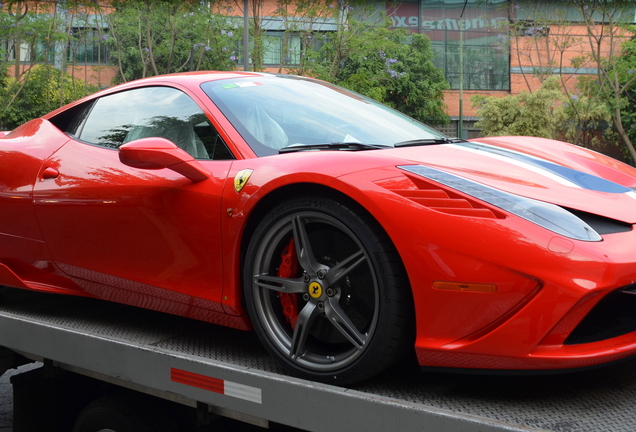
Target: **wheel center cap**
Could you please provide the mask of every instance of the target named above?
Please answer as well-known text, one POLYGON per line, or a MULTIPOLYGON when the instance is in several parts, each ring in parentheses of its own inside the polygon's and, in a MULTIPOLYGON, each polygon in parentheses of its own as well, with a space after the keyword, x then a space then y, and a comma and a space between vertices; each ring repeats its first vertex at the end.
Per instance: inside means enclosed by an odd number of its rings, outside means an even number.
POLYGON ((323 289, 320 283, 314 281, 309 284, 308 291, 309 294, 312 298, 317 299, 321 297, 323 292, 323 289))

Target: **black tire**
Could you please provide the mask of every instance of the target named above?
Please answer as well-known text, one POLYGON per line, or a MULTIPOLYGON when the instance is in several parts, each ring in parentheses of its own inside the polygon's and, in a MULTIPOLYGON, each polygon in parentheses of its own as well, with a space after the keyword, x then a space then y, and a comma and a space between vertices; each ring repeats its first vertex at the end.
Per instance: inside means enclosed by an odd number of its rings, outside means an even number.
POLYGON ((376 222, 362 211, 357 212, 329 198, 311 197, 290 200, 274 208, 261 222, 254 233, 247 251, 244 270, 244 292, 247 311, 260 339, 270 353, 297 375, 312 380, 341 385, 347 385, 362 381, 384 370, 403 354, 406 347, 413 346, 412 298, 405 271, 392 243, 376 222), (281 274, 281 263, 286 252, 288 256, 293 238, 297 268, 294 274, 281 274), (297 306, 289 307, 289 296, 297 306), (282 298, 288 299, 283 308, 282 298))
POLYGON ((118 393, 95 400, 84 408, 76 421, 73 432, 178 432, 179 430, 171 419, 162 408, 161 403, 154 404, 147 400, 142 395, 138 397, 130 394, 118 393))

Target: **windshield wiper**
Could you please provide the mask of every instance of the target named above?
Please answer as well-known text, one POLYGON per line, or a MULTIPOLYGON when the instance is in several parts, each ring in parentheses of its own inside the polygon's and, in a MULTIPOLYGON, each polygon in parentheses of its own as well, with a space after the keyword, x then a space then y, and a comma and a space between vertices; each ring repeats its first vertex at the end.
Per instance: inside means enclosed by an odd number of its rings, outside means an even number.
POLYGON ((279 149, 279 153, 288 153, 302 151, 333 150, 353 151, 383 149, 390 148, 393 146, 375 144, 368 144, 357 142, 335 142, 331 143, 326 143, 310 144, 296 143, 279 149))
POLYGON ((425 145, 446 144, 455 143, 466 142, 466 140, 459 138, 453 138, 442 137, 438 138, 426 138, 404 141, 394 144, 394 147, 399 147, 418 146, 425 145))

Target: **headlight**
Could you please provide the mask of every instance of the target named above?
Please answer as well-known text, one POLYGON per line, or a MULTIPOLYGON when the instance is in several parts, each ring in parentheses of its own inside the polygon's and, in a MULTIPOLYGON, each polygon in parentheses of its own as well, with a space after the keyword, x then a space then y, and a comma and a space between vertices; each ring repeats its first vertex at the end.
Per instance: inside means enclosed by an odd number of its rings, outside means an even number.
POLYGON ((469 195, 536 224, 551 231, 569 238, 584 241, 602 241, 601 236, 585 222, 570 212, 556 205, 516 195, 490 187, 456 175, 421 165, 405 165, 398 168, 426 178, 469 195))

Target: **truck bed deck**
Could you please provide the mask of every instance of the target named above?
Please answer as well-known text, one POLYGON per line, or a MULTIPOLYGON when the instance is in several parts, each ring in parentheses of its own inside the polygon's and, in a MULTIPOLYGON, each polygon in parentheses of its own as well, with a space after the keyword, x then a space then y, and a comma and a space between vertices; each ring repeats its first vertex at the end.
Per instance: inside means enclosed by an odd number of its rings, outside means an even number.
POLYGON ((2 287, 0 291, 0 345, 35 360, 52 362, 55 366, 191 406, 201 403, 208 404, 212 412, 240 417, 252 422, 271 421, 311 431, 385 431, 389 430, 482 431, 636 431, 636 359, 596 369, 571 373, 525 376, 462 374, 423 372, 409 359, 379 376, 353 388, 344 388, 307 381, 287 376, 281 366, 268 355, 252 332, 244 332, 187 319, 93 299, 38 293, 2 287))

